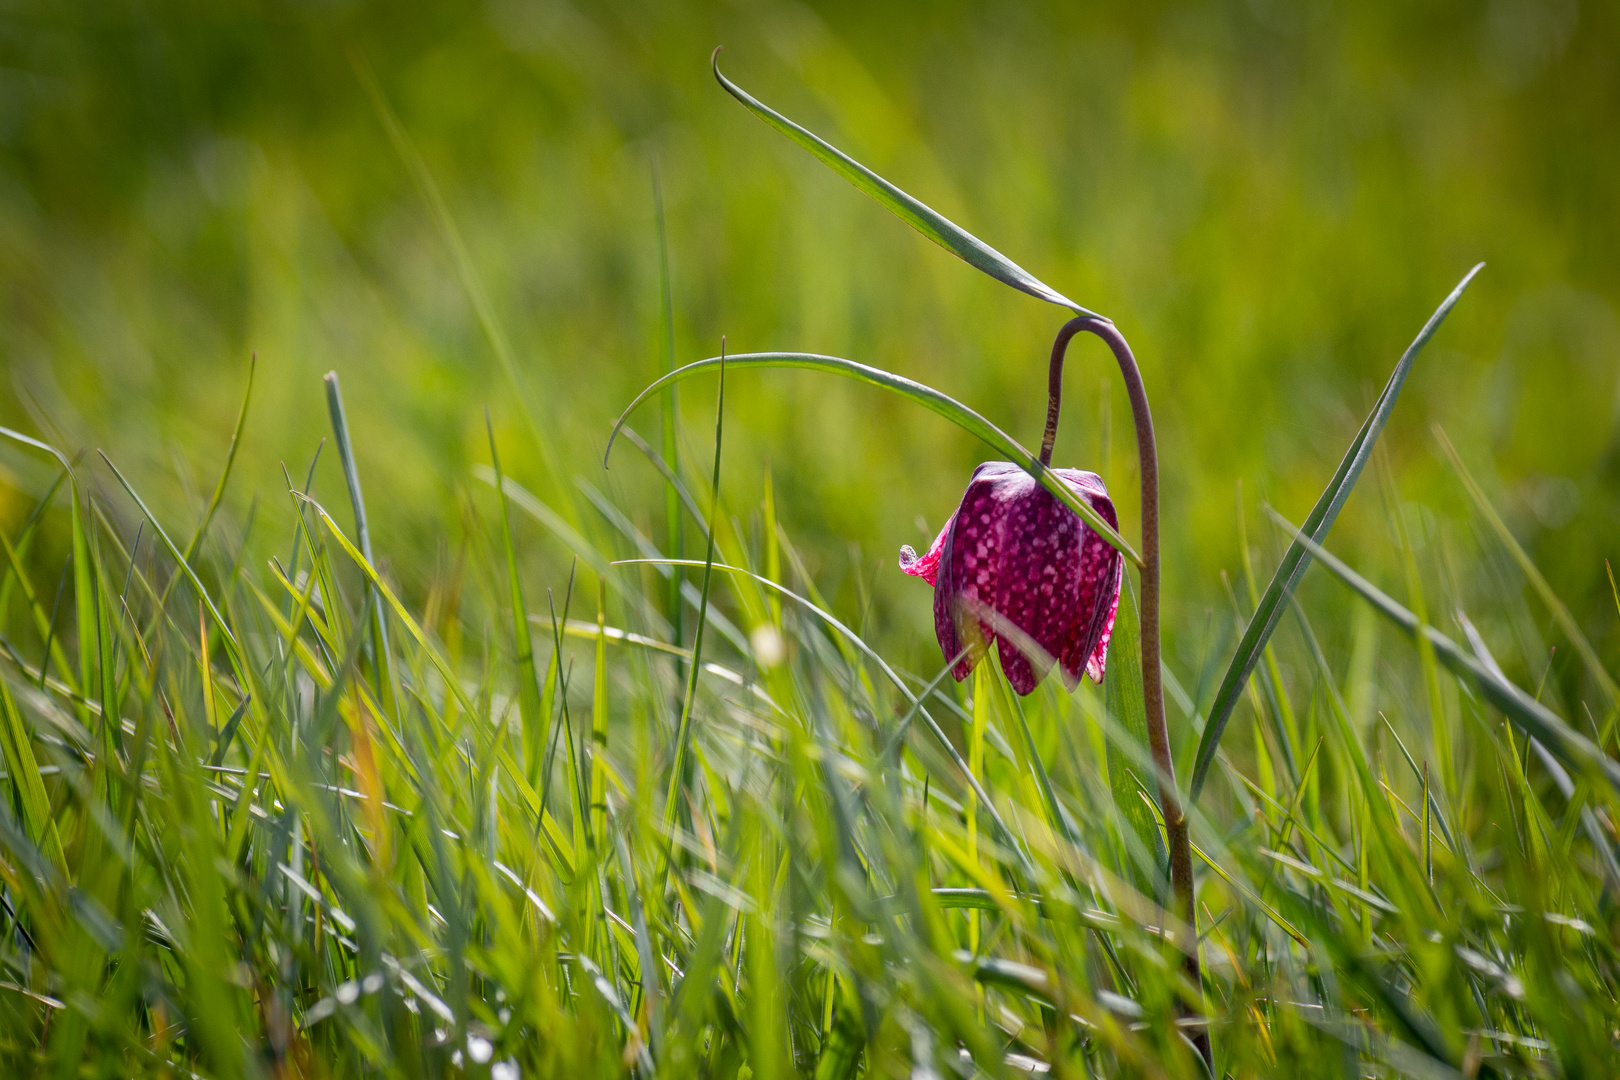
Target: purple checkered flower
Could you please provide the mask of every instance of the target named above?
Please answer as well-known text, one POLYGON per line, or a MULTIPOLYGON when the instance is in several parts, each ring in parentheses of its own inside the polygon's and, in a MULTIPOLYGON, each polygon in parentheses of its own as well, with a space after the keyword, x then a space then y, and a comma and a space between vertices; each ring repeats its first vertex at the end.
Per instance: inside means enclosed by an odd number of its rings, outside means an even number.
MULTIPOLYGON (((937 639, 947 661, 968 646, 970 651, 954 666, 955 679, 962 680, 972 671, 991 642, 997 643, 1003 669, 1016 693, 1027 696, 1042 680, 1055 659, 1065 684, 1072 690, 1083 674, 1101 682, 1121 588, 1123 557, 1020 466, 1006 462, 988 462, 976 468, 961 503, 926 553, 919 557, 909 545, 900 549, 900 569, 935 586, 934 614, 937 639)), ((1060 468, 1053 471, 1116 529, 1117 516, 1102 480, 1094 473, 1060 468)))

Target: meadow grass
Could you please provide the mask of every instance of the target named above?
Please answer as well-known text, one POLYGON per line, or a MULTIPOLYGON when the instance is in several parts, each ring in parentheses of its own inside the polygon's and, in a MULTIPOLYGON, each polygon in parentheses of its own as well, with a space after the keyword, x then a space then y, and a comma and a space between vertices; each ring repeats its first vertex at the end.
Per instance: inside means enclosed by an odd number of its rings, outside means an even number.
MULTIPOLYGON (((438 565, 403 565, 376 548, 338 378, 324 387, 341 490, 283 470, 289 534, 267 538, 229 510, 253 377, 211 494, 187 532, 147 503, 119 468, 1 428, 9 447, 59 468, 5 548, 0 647, 0 1056, 9 1074, 62 1076, 817 1076, 1610 1076, 1620 1060, 1616 918, 1620 689, 1443 431, 1435 435, 1481 525, 1471 534, 1410 517, 1376 443, 1416 353, 1461 293, 1461 284, 1413 343, 1300 532, 1270 508, 1253 541, 1239 500, 1240 580, 1226 582, 1234 655, 1193 672, 1163 665, 1196 865, 1192 925, 1173 912, 1158 768, 1146 747, 1135 583, 1125 588, 1105 683, 1015 696, 991 655, 965 683, 884 657, 868 593, 840 614, 778 516, 768 466, 757 507, 721 491, 726 379, 751 366, 811 366, 896 391, 956 421, 1017 461, 1034 460, 996 426, 935 390, 838 358, 768 353, 667 368, 660 452, 629 428, 620 464, 662 476, 663 513, 617 501, 589 476, 567 482, 543 425, 524 412, 535 475, 508 475, 494 429, 438 565), (1405 599, 1397 601, 1323 547, 1334 518, 1364 473, 1383 500, 1405 599), (711 460, 679 454, 673 382, 712 369, 719 374, 711 460), (543 533, 574 553, 566 580, 537 581, 522 557, 523 540, 543 533), (1549 680, 1543 622, 1577 670, 1549 680), (1311 564, 1332 591, 1298 589, 1311 564)), ((729 85, 748 104, 938 243, 1020 291, 1084 311, 920 203, 729 85)), ((516 384, 515 360, 425 165, 415 170, 498 357, 516 384)), ((378 109, 407 166, 418 160, 378 95, 378 109)))
MULTIPOLYGON (((1477 625, 1421 589, 1413 540, 1386 487, 1411 611, 1330 563, 1395 621, 1374 623, 1351 591, 1327 594, 1329 616, 1354 623, 1352 655, 1327 656, 1299 600, 1258 666, 1192 821, 1202 986, 1188 984, 1178 955, 1195 937, 1170 914, 1151 760, 1133 728, 1134 604, 1128 588, 1105 685, 1065 694, 1055 679, 1019 700, 989 660, 968 681, 895 667, 831 610, 772 506, 736 506, 703 462, 670 469, 642 439, 633 441, 662 473, 688 528, 688 551, 665 551, 635 523, 649 514, 599 494, 556 508, 502 471, 496 441, 447 568, 410 570, 426 590, 410 605, 371 542, 337 384, 327 394, 347 491, 323 492, 287 477, 294 530, 274 545, 218 515, 235 461, 226 456, 209 507, 189 533, 153 514, 111 462, 66 468, 6 547, 0 862, 0 1052, 11 1075, 391 1076, 1200 1075, 1190 1033, 1208 1030, 1216 1075, 1610 1075, 1616 1062, 1615 789, 1608 774, 1505 720, 1477 671, 1445 667, 1446 648, 1502 677, 1485 643, 1535 621, 1512 574, 1524 572, 1589 673, 1591 702, 1549 704, 1608 748, 1617 712, 1612 681, 1456 457, 1484 524, 1465 560, 1505 602, 1477 625), (526 517, 576 549, 573 574, 545 588, 522 572, 516 538, 526 517), (32 546, 62 523, 70 542, 61 584, 40 578, 32 546), (1375 696, 1406 707, 1368 714, 1375 696)), ((1167 668, 1183 768, 1190 766, 1214 680, 1167 668)), ((1247 618, 1261 591, 1247 555, 1231 618, 1247 618)))

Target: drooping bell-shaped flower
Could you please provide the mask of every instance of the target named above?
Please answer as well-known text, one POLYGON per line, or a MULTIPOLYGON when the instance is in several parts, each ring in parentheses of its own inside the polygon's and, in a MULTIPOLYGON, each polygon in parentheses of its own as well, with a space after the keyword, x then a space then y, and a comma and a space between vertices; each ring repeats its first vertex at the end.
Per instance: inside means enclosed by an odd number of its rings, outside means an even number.
MULTIPOLYGON (((1003 668, 1013 689, 1022 696, 1033 692, 1055 660, 1066 685, 1073 689, 1083 674, 1100 683, 1119 599, 1123 568, 1123 557, 1023 468, 1009 462, 987 462, 976 469, 959 506, 926 553, 919 557, 909 545, 900 549, 900 569, 935 586, 935 632, 946 661, 971 647, 953 670, 958 681, 970 673, 992 641, 997 643, 1003 668)), ((1102 480, 1094 473, 1060 468, 1052 471, 1116 529, 1117 516, 1102 480)))

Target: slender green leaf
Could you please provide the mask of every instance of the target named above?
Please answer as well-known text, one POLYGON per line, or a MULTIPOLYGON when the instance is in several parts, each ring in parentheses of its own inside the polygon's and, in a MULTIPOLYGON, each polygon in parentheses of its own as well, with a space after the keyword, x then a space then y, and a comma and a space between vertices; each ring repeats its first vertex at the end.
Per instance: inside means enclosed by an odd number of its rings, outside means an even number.
MULTIPOLYGON (((257 359, 255 353, 250 358, 247 383, 227 451, 225 461, 203 517, 182 552, 182 558, 188 562, 195 553, 222 502, 241 442, 253 390, 257 359)), ((172 576, 166 586, 154 618, 160 618, 174 587, 180 580, 180 576, 172 576)))
MULTIPOLYGON (((928 694, 914 694, 901 676, 850 628, 828 612, 807 599, 777 583, 745 569, 714 562, 711 569, 745 576, 806 608, 879 667, 923 719, 925 724, 963 776, 966 784, 973 789, 981 804, 994 820, 1005 842, 1023 858, 1023 851, 1016 836, 1001 817, 966 761, 934 718, 921 704, 928 694)), ((702 567, 709 564, 695 560, 638 559, 617 561, 614 565, 644 563, 660 563, 690 567, 702 567)), ((909 721, 909 712, 902 722, 909 721)), ((936 686, 940 679, 929 685, 936 686)))
POLYGON ((1155 793, 1141 785, 1129 765, 1149 757, 1149 741, 1142 685, 1137 602, 1129 573, 1124 576, 1103 686, 1107 710, 1118 729, 1109 731, 1106 743, 1107 779, 1116 806, 1142 849, 1151 858, 1155 873, 1150 877, 1135 859, 1127 859, 1135 887, 1145 895, 1166 899, 1168 856, 1157 820, 1141 796, 1144 791, 1157 802, 1155 793), (1118 738, 1131 738, 1137 752, 1122 752, 1118 738))
POLYGON ((17 788, 24 823, 29 839, 38 845, 49 860, 59 870, 67 868, 56 822, 50 812, 50 800, 43 784, 37 759, 32 746, 32 734, 25 722, 5 681, 0 679, 0 743, 7 769, 17 788))
POLYGON ((1095 313, 1067 298, 956 224, 803 127, 786 118, 747 93, 720 72, 717 48, 712 58, 713 72, 723 88, 767 123, 930 240, 996 280, 1029 295, 1088 317, 1095 313))
MULTIPOLYGON (((701 665, 702 648, 713 570, 715 565, 716 531, 713 525, 718 507, 724 411, 725 370, 726 360, 722 342, 722 356, 718 359, 719 371, 710 512, 698 620, 695 627, 691 661, 676 736, 675 755, 662 820, 666 832, 675 824, 679 796, 686 786, 686 757, 690 740, 690 727, 701 665)), ((657 887, 661 896, 669 867, 667 860, 657 887)))
MULTIPOLYGON (((354 459, 337 372, 333 371, 324 376, 330 419, 355 521, 357 545, 368 563, 375 565, 375 559, 371 548, 369 528, 357 465, 354 459)), ((377 697, 393 714, 395 702, 391 654, 389 647, 386 616, 381 598, 373 593, 368 583, 366 604, 371 624, 372 648, 377 697)))
MULTIPOLYGON (((469 716, 479 715, 478 710, 453 667, 429 639, 426 633, 355 545, 350 541, 324 507, 306 495, 298 494, 298 498, 312 507, 339 546, 361 571, 438 673, 462 710, 469 716)), ((501 765, 517 786, 524 799, 540 818, 549 838, 571 865, 574 856, 550 815, 542 808, 538 794, 527 781, 522 770, 511 756, 509 749, 503 747, 498 754, 501 765)))
MULTIPOLYGON (((1139 568, 1142 558, 1096 511, 1035 456, 983 416, 940 391, 887 371, 834 356, 789 352, 729 354, 724 363, 731 369, 774 368, 800 368, 834 374, 891 391, 944 417, 980 439, 1024 469, 1081 518, 1107 542, 1139 568)), ((614 426, 604 458, 605 465, 614 440, 630 414, 647 397, 669 385, 720 365, 719 357, 696 361, 670 372, 644 389, 626 408, 614 426)))
POLYGON ((1414 641, 1420 634, 1429 641, 1439 662, 1459 677, 1468 681, 1493 705, 1528 734, 1541 741, 1562 764, 1579 775, 1599 775, 1620 792, 1620 764, 1607 757, 1598 746, 1528 694, 1498 674, 1351 569, 1268 507, 1268 513, 1322 564, 1414 641))
POLYGON ((536 668, 532 635, 519 568, 501 467, 489 413, 486 408, 485 416, 495 480, 496 496, 499 501, 502 549, 507 572, 510 602, 512 606, 516 669, 519 697, 519 712, 525 752, 525 763, 531 784, 537 781, 539 764, 549 735, 550 713, 542 710, 543 697, 536 668))
MULTIPOLYGON (((177 564, 181 572, 187 577, 230 647, 234 664, 239 662, 242 656, 241 647, 231 628, 230 624, 215 605, 195 570, 159 523, 150 509, 104 452, 100 455, 120 484, 135 502, 177 564)), ((87 617, 94 619, 93 608, 87 617)))
MULTIPOLYGON (((1602 691, 1611 709, 1620 704, 1620 690, 1567 607, 1557 595, 1492 505, 1484 491, 1468 470, 1445 432, 1436 424, 1433 431, 1448 459, 1481 515, 1504 545, 1553 616, 1559 627, 1581 657, 1589 672, 1602 691)), ((1613 587, 1612 570, 1609 578, 1613 587)))
POLYGON ((1320 542, 1327 535, 1370 458, 1373 447, 1391 414, 1417 355, 1429 341, 1484 264, 1480 263, 1471 269, 1436 310, 1401 357, 1371 413, 1364 422, 1333 477, 1306 518, 1303 535, 1288 547, 1250 620, 1213 701, 1196 756, 1189 786, 1190 799, 1196 801, 1215 759, 1216 750, 1240 694, 1280 618, 1293 591, 1309 564, 1308 540, 1320 542))
MULTIPOLYGON (((665 479, 665 518, 667 553, 674 558, 684 558, 684 521, 678 482, 678 389, 673 383, 664 389, 661 402, 662 459, 669 471, 665 479)), ((663 196, 659 175, 656 168, 653 173, 656 228, 658 238, 661 322, 663 353, 662 373, 667 374, 676 368, 673 303, 663 196)), ((678 646, 684 639, 682 592, 683 575, 677 570, 670 575, 668 585, 667 614, 672 626, 671 641, 678 646)))

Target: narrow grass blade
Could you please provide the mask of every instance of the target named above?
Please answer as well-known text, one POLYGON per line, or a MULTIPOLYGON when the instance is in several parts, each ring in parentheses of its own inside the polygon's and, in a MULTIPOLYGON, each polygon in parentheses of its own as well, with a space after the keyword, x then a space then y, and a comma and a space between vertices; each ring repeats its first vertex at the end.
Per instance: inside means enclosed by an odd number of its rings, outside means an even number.
MULTIPOLYGON (((0 545, 4 549, 9 565, 4 594, 0 596, 0 616, 7 612, 10 586, 14 581, 20 588, 37 630, 46 643, 45 652, 63 679, 77 691, 78 680, 68 666, 65 654, 55 633, 57 609, 60 601, 60 586, 51 612, 47 614, 32 584, 22 560, 23 556, 21 543, 15 545, 1 532, 0 545)), ((71 568, 64 562, 62 584, 66 582, 66 574, 71 568)))
MULTIPOLYGON (((884 370, 829 355, 785 352, 734 354, 725 358, 725 364, 732 369, 776 368, 800 368, 834 374, 894 392, 944 417, 980 439, 1037 478, 1044 487, 1078 515, 1109 544, 1140 568, 1141 556, 1105 520, 1037 458, 1006 433, 978 413, 940 391, 884 370)), ((604 458, 605 466, 615 438, 631 412, 646 398, 667 386, 718 366, 720 358, 709 358, 684 365, 649 385, 627 407, 614 426, 604 458)))
MULTIPOLYGON (((995 823, 1003 840, 1028 868, 1027 856, 1014 833, 996 809, 966 761, 932 715, 920 703, 932 690, 927 690, 921 695, 913 693, 897 672, 850 628, 821 607, 781 585, 745 569, 714 562, 711 569, 745 576, 804 607, 824 622, 875 664, 918 712, 931 733, 964 777, 964 782, 974 790, 976 797, 995 823)), ((702 567, 710 564, 693 560, 662 560, 620 560, 613 565, 660 562, 691 567, 702 567)), ((909 722, 909 712, 902 722, 909 722)))
POLYGON ((1459 677, 1470 681, 1490 703, 1528 734, 1540 740, 1567 768, 1580 775, 1597 774, 1620 791, 1620 765, 1607 757, 1593 742, 1515 685, 1495 673, 1433 627, 1425 625, 1412 613, 1268 508, 1281 527, 1293 532, 1310 554, 1396 626, 1415 640, 1420 633, 1427 638, 1439 662, 1459 677))
MULTIPOLYGON (((70 525, 74 574, 76 610, 80 626, 81 668, 78 684, 88 696, 92 683, 88 666, 93 660, 94 653, 82 651, 95 646, 87 634, 93 634, 95 615, 90 583, 91 577, 81 503, 82 494, 70 462, 59 450, 48 444, 8 428, 0 427, 0 435, 48 454, 57 460, 70 479, 71 517, 70 525)), ((71 683, 72 677, 64 665, 63 674, 71 683)), ((88 723, 88 711, 80 717, 88 723)))
MULTIPOLYGON (((1492 505, 1482 488, 1467 469, 1457 451, 1441 427, 1437 423, 1432 429, 1454 470, 1480 513, 1508 551, 1550 612, 1561 630, 1581 657, 1589 672, 1602 691, 1611 709, 1620 704, 1620 690, 1565 604, 1558 597, 1492 505)), ((1612 569, 1609 577, 1613 588, 1612 569)))
POLYGON ((0 678, 0 743, 7 769, 17 789, 17 799, 22 811, 23 824, 30 840, 36 843, 53 865, 60 870, 66 870, 65 858, 56 823, 50 812, 50 800, 43 783, 37 758, 32 747, 32 733, 25 723, 8 686, 0 678))
MULTIPOLYGON (((1442 798, 1455 790, 1452 719, 1446 710, 1438 663, 1424 636, 1419 635, 1416 643, 1428 707, 1430 739, 1437 762, 1442 798)), ((1384 494, 1389 524, 1395 535, 1405 574, 1408 605, 1418 619, 1426 625, 1431 621, 1414 545, 1401 508, 1396 482, 1391 472, 1387 453, 1377 455, 1380 486, 1384 494)), ((1424 805, 1428 799, 1426 773, 1424 805)))
MULTIPOLYGON (((681 513, 681 500, 678 482, 678 389, 673 383, 663 390, 661 402, 662 459, 669 471, 665 481, 666 550, 672 558, 684 558, 684 520, 681 513)), ((663 374, 668 374, 676 368, 673 305, 664 204, 659 174, 655 167, 653 174, 654 196, 659 258, 663 374)), ((672 643, 679 646, 684 638, 681 574, 677 569, 670 577, 668 588, 668 616, 672 625, 672 643)))
POLYGON ((485 416, 495 480, 496 496, 499 501, 502 549, 506 566, 513 614, 513 634, 519 702, 519 713, 525 752, 525 765, 532 782, 549 733, 549 714, 541 710, 542 694, 535 663, 533 640, 517 559, 502 471, 489 413, 486 408, 485 416))
MULTIPOLYGON (((692 714, 701 664, 701 653, 715 559, 716 531, 713 524, 719 504, 719 489, 723 428, 725 371, 726 359, 722 342, 722 353, 719 359, 719 384, 717 399, 714 458, 708 533, 698 617, 694 632, 692 655, 676 737, 675 755, 662 820, 666 836, 675 823, 679 796, 686 783, 685 774, 692 714)), ((663 872, 657 882, 657 895, 662 896, 670 867, 670 857, 666 855, 663 872)))
POLYGON ((93 594, 95 657, 99 683, 94 687, 87 683, 83 690, 88 697, 95 689, 101 709, 103 743, 116 756, 122 757, 124 733, 119 720, 115 649, 112 627, 109 580, 102 559, 96 533, 92 532, 86 536, 86 548, 89 555, 93 594))
MULTIPOLYGON (((256 352, 250 356, 247 383, 228 447, 224 464, 202 519, 183 550, 182 557, 188 561, 194 556, 223 499, 241 443, 252 395, 256 371, 256 352)), ((162 610, 166 609, 168 599, 179 578, 173 576, 165 587, 162 600, 154 617, 161 617, 162 610)))
MULTIPOLYGON (((311 506, 339 546, 363 573, 440 676, 462 710, 470 717, 480 713, 453 667, 428 638, 426 633, 355 545, 341 530, 329 513, 315 500, 299 493, 298 498, 311 506)), ((539 796, 507 749, 503 747, 498 754, 499 762, 533 812, 540 818, 549 840, 572 870, 575 854, 551 817, 542 806, 539 796)))
POLYGON ((1097 315, 1058 292, 979 239, 803 127, 786 118, 747 93, 720 72, 717 48, 712 58, 713 73, 724 89, 776 130, 805 149, 824 164, 930 240, 996 280, 1029 295, 1086 316, 1097 315))
POLYGON ((598 578, 598 606, 595 640, 590 741, 590 792, 588 805, 596 849, 605 852, 606 826, 606 794, 608 765, 605 759, 608 743, 608 688, 606 616, 606 585, 604 579, 598 578))
POLYGON ((1374 444, 1390 416, 1417 355, 1429 341, 1484 264, 1480 263, 1471 269, 1436 310, 1401 357, 1371 413, 1364 422, 1333 477, 1305 521, 1303 534, 1285 552, 1247 627, 1211 705, 1195 759, 1189 786, 1189 800, 1196 801, 1212 765, 1218 745, 1240 694, 1286 606, 1286 602, 1309 564, 1310 549, 1306 541, 1319 541, 1327 535, 1370 458, 1374 444))
POLYGON ((71 492, 72 498, 70 521, 73 573, 79 656, 79 687, 85 698, 97 698, 96 663, 100 651, 98 636, 99 623, 95 573, 90 550, 88 528, 85 519, 83 493, 75 487, 71 492))
MULTIPOLYGON (((162 527, 150 509, 123 475, 102 451, 102 459, 151 525, 168 552, 176 561, 178 568, 189 580, 232 651, 233 664, 240 666, 242 651, 229 623, 215 605, 195 570, 187 560, 182 557, 182 552, 162 527)), ((94 619, 92 608, 88 617, 94 619)))
POLYGON ((1104 682, 1105 704, 1119 730, 1108 732, 1105 757, 1109 787, 1118 810, 1144 850, 1151 855, 1159 880, 1150 881, 1135 859, 1127 858, 1134 886, 1146 896, 1166 897, 1168 855, 1154 814, 1143 801, 1140 793, 1147 790, 1132 773, 1128 764, 1147 755, 1149 743, 1142 685, 1137 603, 1130 575, 1125 574, 1114 626, 1108 672, 1104 682), (1123 753, 1116 740, 1120 735, 1133 739, 1138 752, 1134 754, 1123 753))
MULTIPOLYGON (((334 370, 324 377, 330 418, 355 521, 356 538, 360 550, 369 564, 375 565, 365 507, 357 466, 354 458, 337 374, 334 370)), ((394 712, 395 701, 385 612, 381 597, 375 594, 368 583, 367 594, 372 640, 374 672, 378 699, 394 712)))
MULTIPOLYGON (((1270 703, 1276 726, 1275 734, 1291 779, 1297 783, 1301 775, 1298 763, 1299 729, 1274 650, 1268 641, 1262 651, 1262 659, 1265 666, 1267 691, 1266 700, 1270 703)), ((1261 600, 1255 579, 1246 528, 1246 515, 1243 508, 1240 483, 1238 491, 1237 522, 1238 526, 1240 557, 1250 610, 1257 609, 1261 600)))

